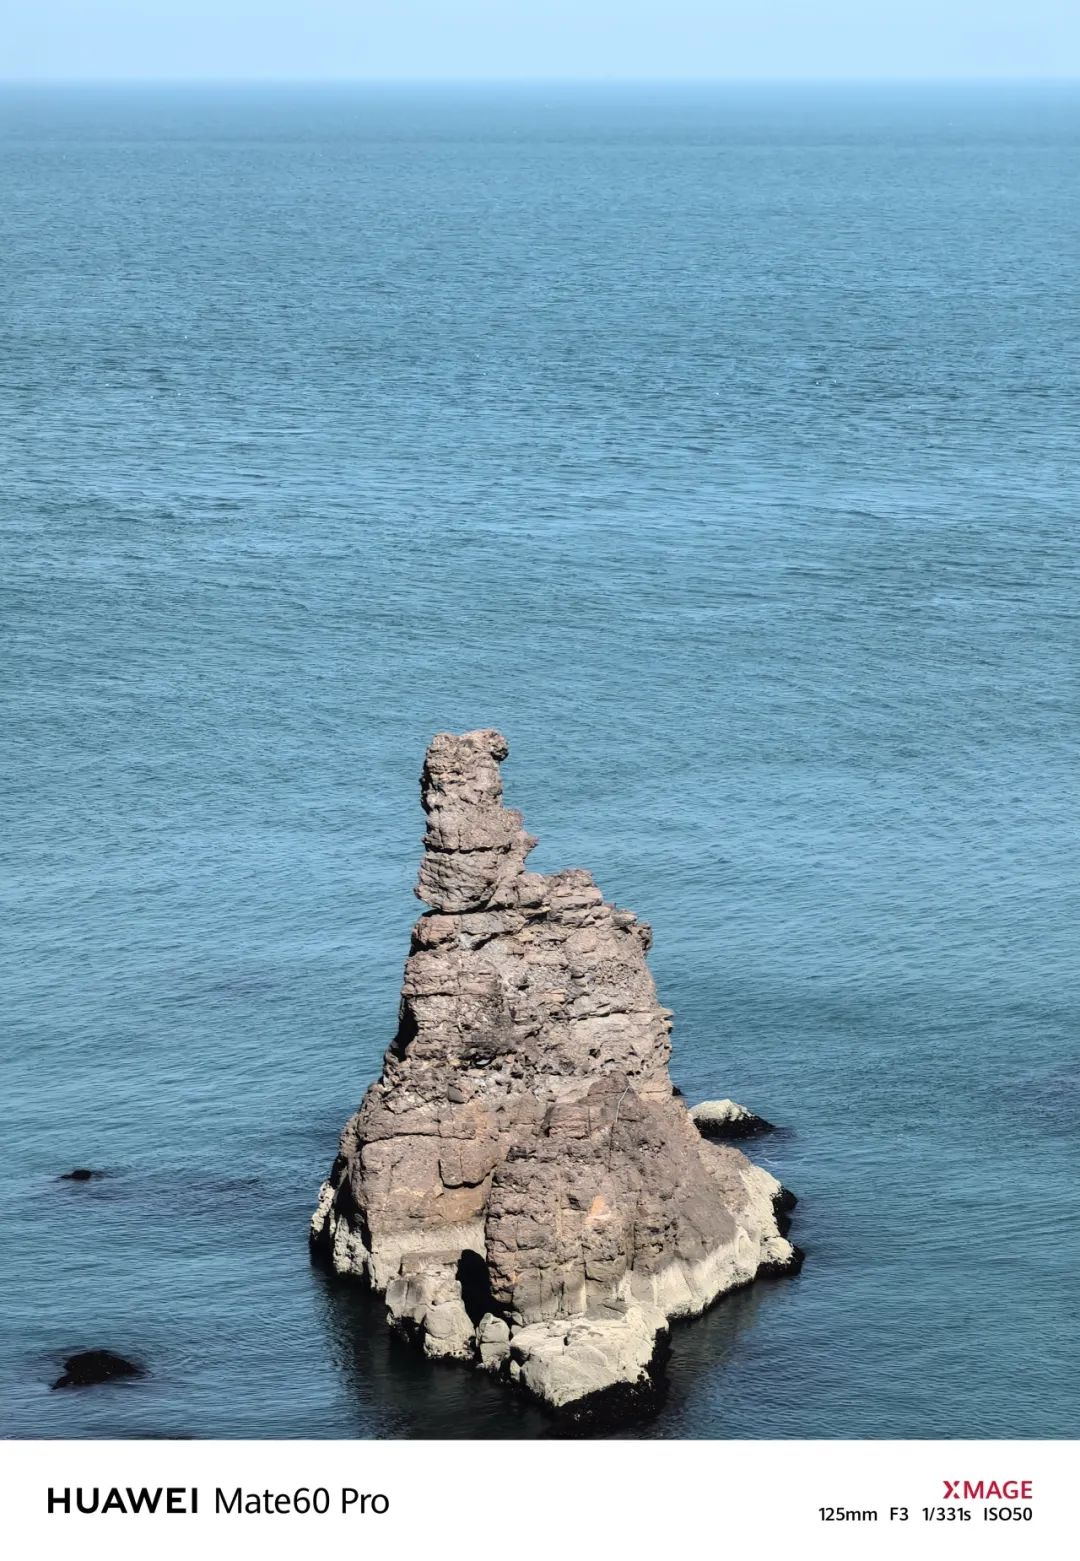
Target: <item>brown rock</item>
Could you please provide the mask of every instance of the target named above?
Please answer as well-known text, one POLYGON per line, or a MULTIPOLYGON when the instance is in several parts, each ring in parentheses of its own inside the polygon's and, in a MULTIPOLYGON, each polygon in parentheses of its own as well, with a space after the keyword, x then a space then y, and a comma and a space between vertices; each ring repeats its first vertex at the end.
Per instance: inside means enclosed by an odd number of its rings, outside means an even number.
POLYGON ((509 749, 500 733, 489 730, 434 738, 420 780, 428 827, 416 893, 432 908, 415 926, 403 983, 400 1024, 379 1078, 342 1134, 341 1150, 312 1222, 313 1242, 339 1272, 359 1275, 386 1295, 391 1321, 417 1338, 428 1354, 460 1357, 508 1373, 554 1406, 571 1406, 618 1385, 647 1386, 668 1318, 697 1314, 728 1289, 797 1262, 773 1214, 783 1189, 731 1147, 705 1143, 669 1080, 671 1013, 660 1005, 645 958, 652 934, 632 913, 606 903, 588 873, 576 868, 544 877, 524 870, 532 845, 519 814, 503 806, 499 764, 509 749))

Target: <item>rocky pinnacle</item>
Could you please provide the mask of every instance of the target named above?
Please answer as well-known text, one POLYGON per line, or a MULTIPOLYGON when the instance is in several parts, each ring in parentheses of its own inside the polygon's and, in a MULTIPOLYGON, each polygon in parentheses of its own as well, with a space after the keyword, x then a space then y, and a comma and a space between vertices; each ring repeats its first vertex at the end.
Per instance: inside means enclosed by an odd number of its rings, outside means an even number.
POLYGON ((336 1271, 364 1279, 386 1299, 389 1320, 433 1356, 457 1358, 511 1379, 554 1408, 583 1415, 650 1396, 668 1319, 698 1314, 724 1293, 766 1272, 794 1271, 799 1256, 777 1227, 783 1189, 732 1146, 704 1141, 669 1079, 671 1013, 660 1005, 646 959, 651 930, 632 913, 607 903, 587 872, 575 869, 544 876, 525 869, 533 844, 518 813, 503 806, 501 768, 509 748, 501 733, 485 730, 434 737, 420 779, 427 826, 416 894, 430 907, 414 926, 402 990, 398 1033, 386 1054, 383 1071, 342 1133, 340 1150, 312 1221, 312 1244, 336 1271))

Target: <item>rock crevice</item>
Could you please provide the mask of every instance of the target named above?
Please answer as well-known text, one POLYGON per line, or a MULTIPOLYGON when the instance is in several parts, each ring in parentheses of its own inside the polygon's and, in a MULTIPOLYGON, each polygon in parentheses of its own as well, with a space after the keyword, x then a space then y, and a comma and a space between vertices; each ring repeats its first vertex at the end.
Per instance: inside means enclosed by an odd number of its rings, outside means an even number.
POLYGON ((778 1182, 732 1147, 704 1141, 669 1079, 671 1012, 660 1005, 645 958, 652 933, 634 914, 606 903, 587 871, 532 874, 524 864, 534 844, 517 812, 503 806, 500 764, 509 751, 502 734, 488 730, 434 738, 420 780, 427 830, 416 893, 430 908, 415 925, 405 970, 398 1033, 386 1054, 382 1073, 347 1126, 312 1222, 312 1244, 338 1273, 360 1276, 385 1296, 390 1320, 431 1356, 463 1359, 512 1379, 556 1409, 599 1403, 610 1389, 649 1391, 667 1321, 701 1312, 723 1293, 763 1273, 794 1271, 799 1257, 777 1225, 784 1194, 778 1182))

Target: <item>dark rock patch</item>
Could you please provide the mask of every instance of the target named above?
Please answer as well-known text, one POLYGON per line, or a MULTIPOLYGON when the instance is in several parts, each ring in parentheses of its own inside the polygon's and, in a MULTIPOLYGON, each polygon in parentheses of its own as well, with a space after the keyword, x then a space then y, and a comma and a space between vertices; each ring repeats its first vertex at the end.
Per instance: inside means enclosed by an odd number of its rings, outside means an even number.
POLYGON ((795 1194, 785 1187, 781 1187, 780 1192, 776 1194, 773 1200, 773 1207, 777 1225, 781 1235, 786 1236, 791 1227, 791 1211, 796 1207, 798 1200, 795 1194))
POLYGON ((145 1368, 108 1350, 90 1350, 73 1355, 64 1361, 65 1372, 52 1384, 53 1389, 90 1386, 123 1377, 141 1377, 146 1375, 145 1368))
POLYGON ((691 1110, 690 1114, 700 1134, 709 1139, 721 1141, 736 1141, 776 1132, 774 1124, 730 1100, 702 1102, 691 1110))
POLYGON ((773 1279, 793 1277, 801 1271, 806 1257, 805 1251, 795 1244, 791 1244, 790 1257, 764 1262, 757 1271, 757 1278, 773 1279))

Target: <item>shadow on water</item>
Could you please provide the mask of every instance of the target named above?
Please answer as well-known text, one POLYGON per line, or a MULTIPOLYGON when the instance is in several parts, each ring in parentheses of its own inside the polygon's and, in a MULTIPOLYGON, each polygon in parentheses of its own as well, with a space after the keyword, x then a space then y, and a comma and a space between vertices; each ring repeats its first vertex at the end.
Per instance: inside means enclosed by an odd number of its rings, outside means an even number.
POLYGON ((739 1427, 726 1427, 721 1418, 708 1412, 707 1400, 723 1402, 728 1364, 746 1337, 757 1326, 759 1310, 767 1312, 777 1286, 785 1287, 799 1281, 784 1278, 775 1280, 763 1280, 725 1296, 700 1317, 674 1323, 671 1334, 671 1348, 666 1367, 667 1390, 662 1408, 652 1420, 615 1434, 639 1438, 677 1438, 691 1435, 738 1436, 745 1434, 739 1427), (700 1423, 703 1416, 712 1423, 704 1432, 700 1423))
POLYGON ((417 1349, 387 1328, 385 1304, 362 1286, 319 1272, 320 1309, 329 1351, 356 1408, 357 1435, 369 1435, 376 1425, 382 1437, 448 1439, 542 1438, 557 1434, 549 1417, 502 1383, 455 1363, 427 1361, 417 1349))
MULTIPOLYGON (((456 1363, 427 1361, 412 1344, 388 1329, 384 1303, 361 1286, 319 1271, 320 1311, 330 1356, 355 1406, 357 1434, 395 1438, 412 1439, 558 1439, 582 1436, 582 1429, 563 1425, 508 1385, 456 1363)), ((637 1419, 615 1432, 609 1426, 596 1434, 654 1438, 685 1435, 683 1415, 699 1396, 702 1382, 721 1373, 740 1336, 753 1327, 758 1309, 771 1287, 767 1282, 730 1295, 701 1318, 674 1325, 666 1370, 667 1388, 662 1405, 652 1417, 637 1419)))

